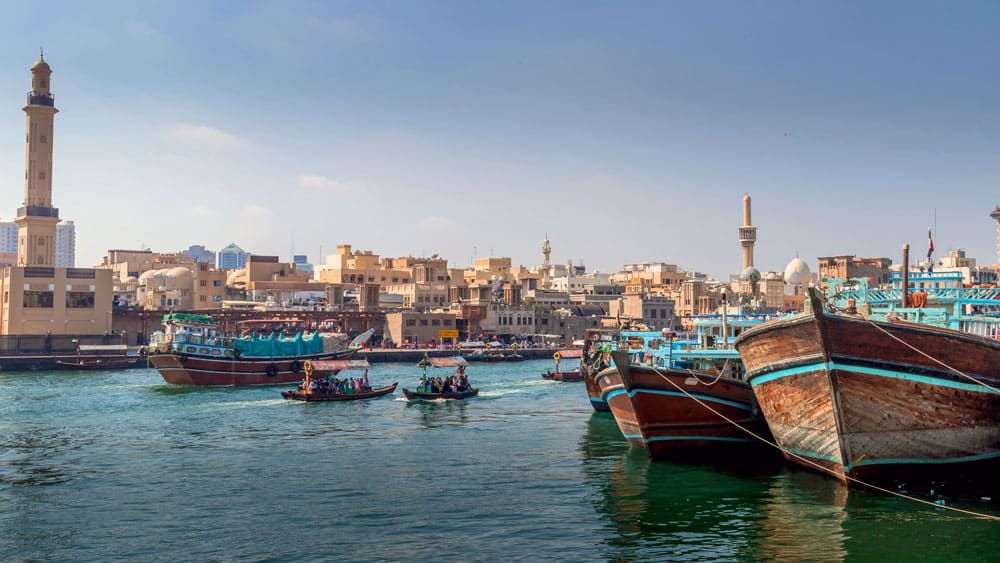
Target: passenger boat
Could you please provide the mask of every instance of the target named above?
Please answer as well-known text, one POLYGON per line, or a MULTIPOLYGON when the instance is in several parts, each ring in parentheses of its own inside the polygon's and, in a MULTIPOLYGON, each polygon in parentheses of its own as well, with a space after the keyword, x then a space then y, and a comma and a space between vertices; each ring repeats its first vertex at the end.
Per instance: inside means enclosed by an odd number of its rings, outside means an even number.
POLYGON ((139 367, 145 358, 137 355, 128 355, 128 345, 121 344, 119 345, 79 345, 76 358, 56 359, 57 369, 72 370, 95 370, 128 369, 139 367))
POLYGON ((281 394, 284 399, 308 402, 326 402, 351 401, 369 399, 391 394, 395 391, 398 382, 379 388, 375 388, 365 392, 341 392, 321 391, 312 389, 311 383, 321 377, 328 378, 345 370, 364 370, 367 382, 367 372, 370 365, 366 360, 305 360, 303 369, 304 375, 303 383, 299 389, 282 391, 281 394))
POLYGON ((206 315, 174 313, 163 316, 165 330, 152 335, 148 358, 167 383, 175 384, 209 386, 269 385, 301 381, 304 361, 350 358, 368 339, 374 331, 369 329, 352 340, 345 334, 328 334, 299 332, 292 338, 276 336, 272 333, 264 337, 259 334, 240 337, 226 336, 219 329, 219 322, 206 315))
POLYGON ((576 370, 562 371, 559 368, 560 362, 565 359, 580 359, 583 355, 583 349, 568 349, 558 351, 553 354, 553 358, 555 362, 554 370, 549 370, 541 374, 543 379, 564 382, 576 382, 584 380, 579 363, 576 370))
POLYGON ((674 340, 663 334, 654 339, 642 334, 622 333, 622 342, 612 354, 614 367, 601 372, 595 379, 624 437, 635 446, 644 448, 652 459, 704 461, 754 457, 761 458, 773 457, 774 449, 753 434, 769 439, 767 425, 755 402, 750 385, 742 377, 742 364, 731 344, 734 336, 747 326, 762 323, 767 317, 752 315, 712 315, 696 318, 697 337, 692 340, 674 340))
MULTIPOLYGON (((463 391, 456 391, 445 393, 440 393, 428 392, 423 390, 411 391, 404 388, 403 391, 405 398, 410 401, 421 400, 430 401, 434 400, 463 399, 478 395, 479 388, 470 388, 463 391)), ((468 364, 466 360, 461 356, 437 358, 426 358, 426 364, 424 367, 424 378, 427 374, 425 369, 428 365, 432 367, 456 367, 456 375, 464 375, 464 371, 468 364)))
POLYGON ((904 276, 894 276, 899 288, 869 291, 864 280, 848 282, 831 281, 827 298, 810 287, 808 311, 759 326, 740 335, 735 344, 746 366, 748 378, 772 432, 787 459, 811 469, 824 471, 843 481, 892 481, 912 475, 947 477, 960 472, 996 476, 1000 458, 1000 343, 997 339, 1000 318, 994 316, 1000 305, 1000 288, 947 287, 937 273, 908 276, 904 259, 904 276), (909 295, 910 287, 921 288, 916 299, 909 295))

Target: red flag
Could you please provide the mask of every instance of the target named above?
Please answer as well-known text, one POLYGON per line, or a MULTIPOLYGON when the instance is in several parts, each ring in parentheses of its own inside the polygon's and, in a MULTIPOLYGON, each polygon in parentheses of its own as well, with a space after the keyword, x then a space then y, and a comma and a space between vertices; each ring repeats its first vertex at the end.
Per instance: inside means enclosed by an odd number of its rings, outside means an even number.
POLYGON ((931 256, 935 249, 934 248, 934 244, 933 242, 931 229, 929 229, 928 232, 928 236, 929 246, 927 255, 927 259, 930 260, 931 256))

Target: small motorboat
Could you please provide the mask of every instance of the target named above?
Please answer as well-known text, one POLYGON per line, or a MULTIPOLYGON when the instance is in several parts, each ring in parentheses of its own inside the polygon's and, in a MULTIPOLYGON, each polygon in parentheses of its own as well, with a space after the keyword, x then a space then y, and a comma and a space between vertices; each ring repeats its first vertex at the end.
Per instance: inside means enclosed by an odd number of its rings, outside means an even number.
POLYGON ((583 380, 583 375, 578 362, 578 367, 576 370, 564 371, 560 371, 559 367, 561 359, 574 358, 579 359, 582 355, 582 349, 568 349, 555 352, 552 357, 555 361, 555 368, 542 373, 543 379, 562 382, 577 382, 583 380))
POLYGON ((472 388, 461 392, 435 393, 411 391, 404 388, 403 392, 406 399, 411 401, 418 400, 425 400, 427 401, 453 399, 463 399, 475 396, 479 393, 479 388, 472 388))
POLYGON ((348 401, 369 399, 391 394, 395 391, 398 381, 385 387, 374 389, 368 392, 354 394, 336 393, 306 392, 298 390, 287 390, 281 392, 283 398, 291 400, 310 402, 348 401))

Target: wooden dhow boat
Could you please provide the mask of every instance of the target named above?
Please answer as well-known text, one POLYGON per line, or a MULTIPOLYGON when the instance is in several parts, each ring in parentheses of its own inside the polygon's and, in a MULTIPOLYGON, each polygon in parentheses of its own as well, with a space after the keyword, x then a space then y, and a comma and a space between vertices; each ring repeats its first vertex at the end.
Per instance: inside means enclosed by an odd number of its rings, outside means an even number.
POLYGON ((601 372, 596 379, 604 400, 609 406, 624 437, 635 446, 645 449, 651 460, 708 461, 741 459, 745 462, 770 460, 776 457, 774 448, 766 444, 770 437, 764 417, 757 406, 750 386, 742 377, 742 365, 732 345, 733 336, 747 326, 762 323, 767 317, 743 314, 728 319, 726 315, 711 315, 696 319, 697 339, 676 341, 663 337, 651 339, 623 331, 623 341, 612 354, 614 367, 601 372))
POLYGON ((309 360, 328 360, 349 358, 371 337, 373 330, 366 331, 352 340, 347 335, 300 332, 290 338, 277 336, 273 334, 236 337, 221 334, 218 321, 207 315, 172 313, 163 317, 164 330, 152 336, 148 354, 149 361, 156 368, 167 383, 185 385, 216 386, 269 385, 301 381, 304 361, 309 360))
MULTIPOLYGON (((787 459, 811 469, 825 471, 844 481, 894 481, 911 475, 938 476, 984 472, 995 477, 1000 457, 1000 341, 996 340, 1000 318, 964 315, 968 307, 996 310, 1000 303, 1000 288, 944 288, 935 280, 914 300, 907 290, 921 285, 907 279, 905 259, 899 291, 867 292, 863 280, 847 287, 831 281, 831 294, 849 294, 849 299, 825 298, 811 287, 807 312, 777 320, 746 331, 734 342, 746 367, 748 378, 772 432, 787 459), (928 297, 953 311, 928 310, 928 297), (895 298, 908 307, 883 306, 895 298), (841 312, 824 310, 825 301, 841 312)), ((930 273, 926 278, 941 278, 930 273)))
POLYGON ((57 369, 66 370, 101 370, 130 369, 139 367, 145 363, 145 358, 138 355, 129 355, 128 346, 124 344, 112 345, 86 345, 80 344, 78 348, 77 356, 72 358, 66 357, 55 360, 57 369))

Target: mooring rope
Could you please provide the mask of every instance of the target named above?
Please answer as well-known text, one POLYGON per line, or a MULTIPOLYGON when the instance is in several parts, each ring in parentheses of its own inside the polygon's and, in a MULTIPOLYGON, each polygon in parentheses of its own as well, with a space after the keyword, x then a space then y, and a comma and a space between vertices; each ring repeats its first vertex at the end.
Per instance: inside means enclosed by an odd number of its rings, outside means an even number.
POLYGON ((861 318, 893 339, 921 355, 930 360, 961 376, 970 380, 979 385, 998 393, 1000 393, 1000 389, 994 387, 943 362, 920 350, 891 333, 874 321, 861 313, 861 318))
POLYGON ((652 367, 653 372, 673 386, 686 396, 729 423, 762 442, 822 471, 837 477, 842 477, 848 480, 875 490, 940 509, 949 510, 988 520, 1000 521, 1000 516, 976 512, 946 505, 942 505, 875 485, 845 474, 839 475, 834 471, 805 457, 790 451, 776 443, 761 436, 726 416, 709 405, 691 394, 672 380, 665 374, 656 368, 652 367))

